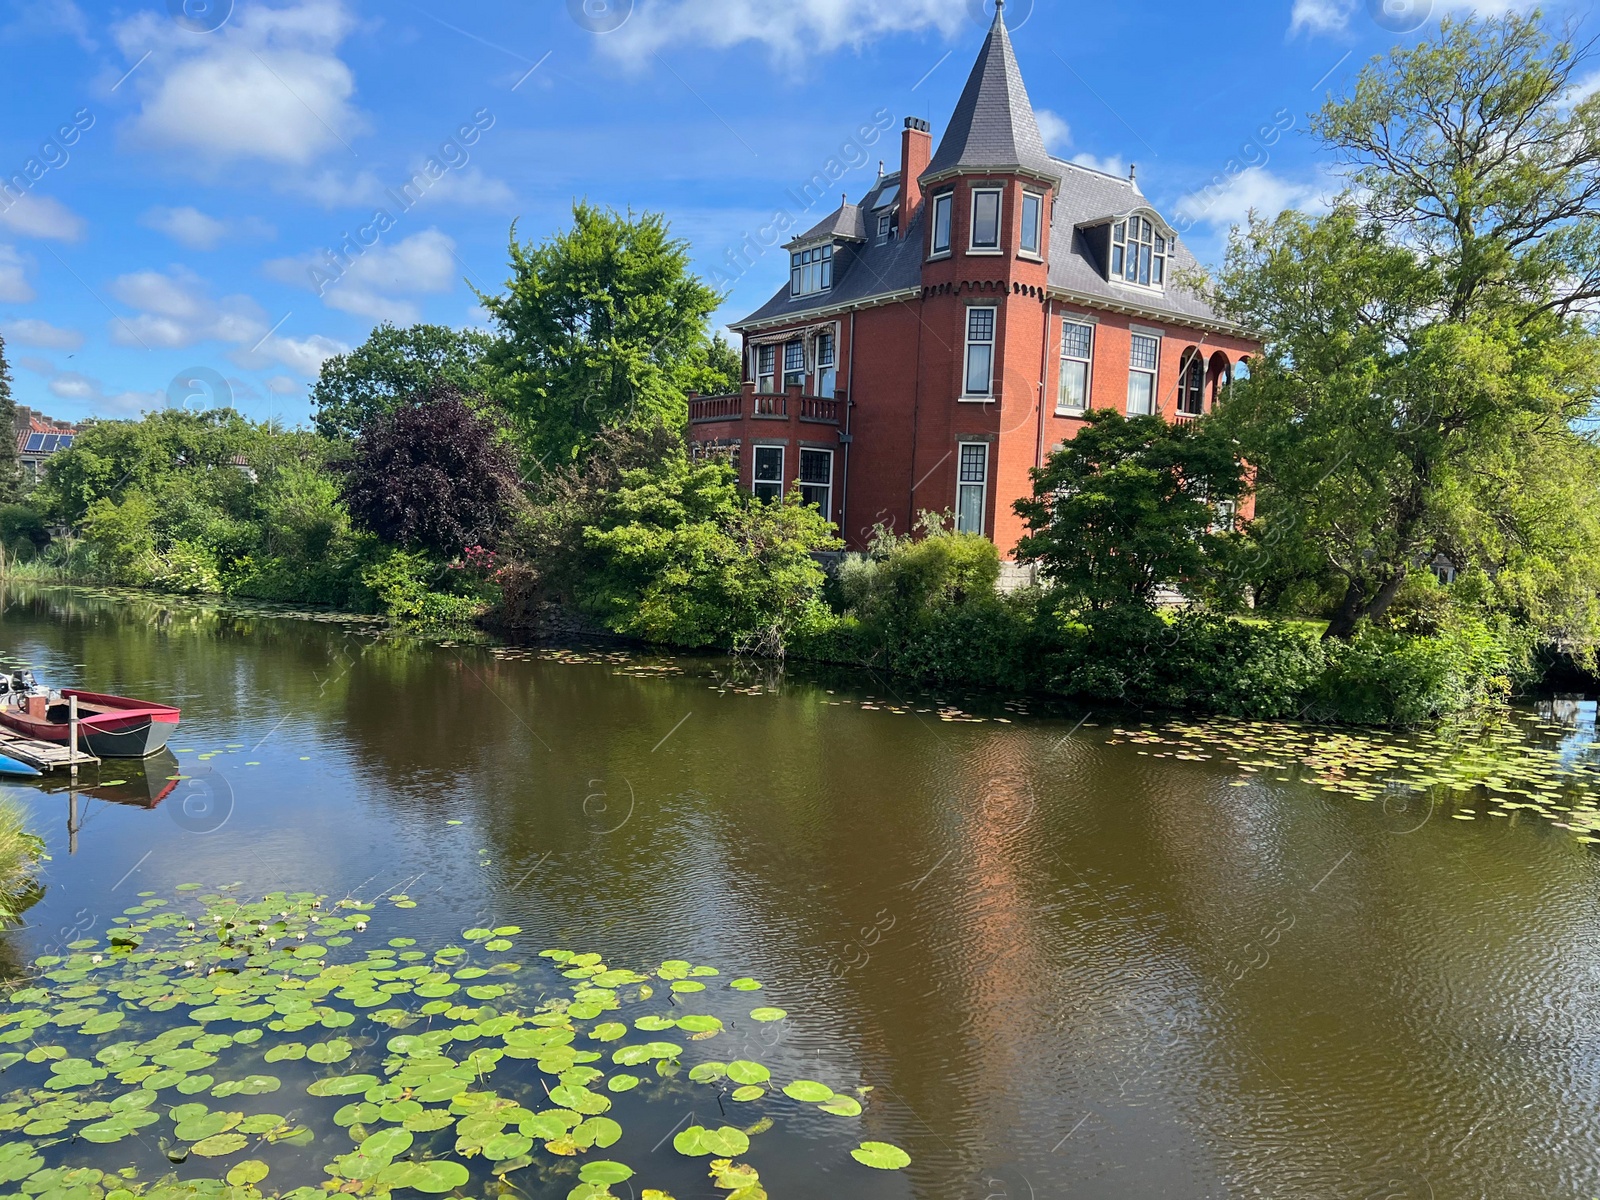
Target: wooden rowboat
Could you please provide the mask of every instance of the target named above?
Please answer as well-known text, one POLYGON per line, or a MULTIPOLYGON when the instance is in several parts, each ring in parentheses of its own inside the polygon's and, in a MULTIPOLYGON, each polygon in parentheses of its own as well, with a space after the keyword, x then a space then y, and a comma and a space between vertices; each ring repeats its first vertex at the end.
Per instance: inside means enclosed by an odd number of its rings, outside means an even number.
POLYGON ((38 695, 6 697, 10 701, 0 705, 0 724, 29 738, 65 745, 70 741, 70 699, 77 697, 79 748, 101 758, 146 758, 162 749, 178 726, 181 713, 177 708, 124 697, 67 689, 59 693, 59 699, 38 695))

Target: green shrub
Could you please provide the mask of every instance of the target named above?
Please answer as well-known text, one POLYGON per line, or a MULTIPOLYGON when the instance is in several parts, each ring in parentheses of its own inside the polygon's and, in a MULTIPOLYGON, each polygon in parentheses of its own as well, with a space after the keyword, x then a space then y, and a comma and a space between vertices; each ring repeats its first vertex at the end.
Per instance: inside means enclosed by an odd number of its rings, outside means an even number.
POLYGON ((221 581, 216 556, 209 548, 197 542, 179 541, 157 557, 148 585, 158 590, 183 594, 213 593, 221 591, 221 581))

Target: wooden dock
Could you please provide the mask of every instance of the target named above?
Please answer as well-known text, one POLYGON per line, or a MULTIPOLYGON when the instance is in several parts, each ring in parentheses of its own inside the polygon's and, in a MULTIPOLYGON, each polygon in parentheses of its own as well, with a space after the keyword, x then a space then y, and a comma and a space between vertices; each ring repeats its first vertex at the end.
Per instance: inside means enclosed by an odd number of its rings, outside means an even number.
POLYGON ((15 759, 46 773, 82 766, 99 764, 99 758, 81 749, 74 753, 68 746, 29 738, 8 729, 0 728, 0 753, 15 759))

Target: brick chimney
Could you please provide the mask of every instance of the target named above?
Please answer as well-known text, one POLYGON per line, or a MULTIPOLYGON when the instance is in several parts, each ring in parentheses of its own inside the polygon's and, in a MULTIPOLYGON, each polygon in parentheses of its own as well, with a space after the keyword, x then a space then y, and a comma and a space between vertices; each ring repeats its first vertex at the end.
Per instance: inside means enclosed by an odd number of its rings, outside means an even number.
POLYGON ((928 122, 914 117, 907 117, 902 136, 901 174, 901 192, 902 198, 900 228, 905 231, 918 214, 922 201, 920 177, 927 169, 932 157, 931 127, 928 122))

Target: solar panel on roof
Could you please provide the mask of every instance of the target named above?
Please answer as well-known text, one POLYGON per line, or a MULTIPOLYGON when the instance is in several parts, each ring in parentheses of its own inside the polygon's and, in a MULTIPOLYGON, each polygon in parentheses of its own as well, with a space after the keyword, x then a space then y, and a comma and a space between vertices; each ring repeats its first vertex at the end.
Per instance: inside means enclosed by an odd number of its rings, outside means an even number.
POLYGON ((33 433, 29 435, 25 448, 25 452, 31 452, 36 453, 42 451, 45 435, 38 433, 33 433))
POLYGON ((74 440, 75 435, 65 434, 60 437, 59 447, 64 450, 70 447, 74 440))
POLYGON ((55 434, 48 434, 44 436, 42 448, 42 452, 48 454, 53 453, 58 449, 59 441, 59 435, 55 434))

